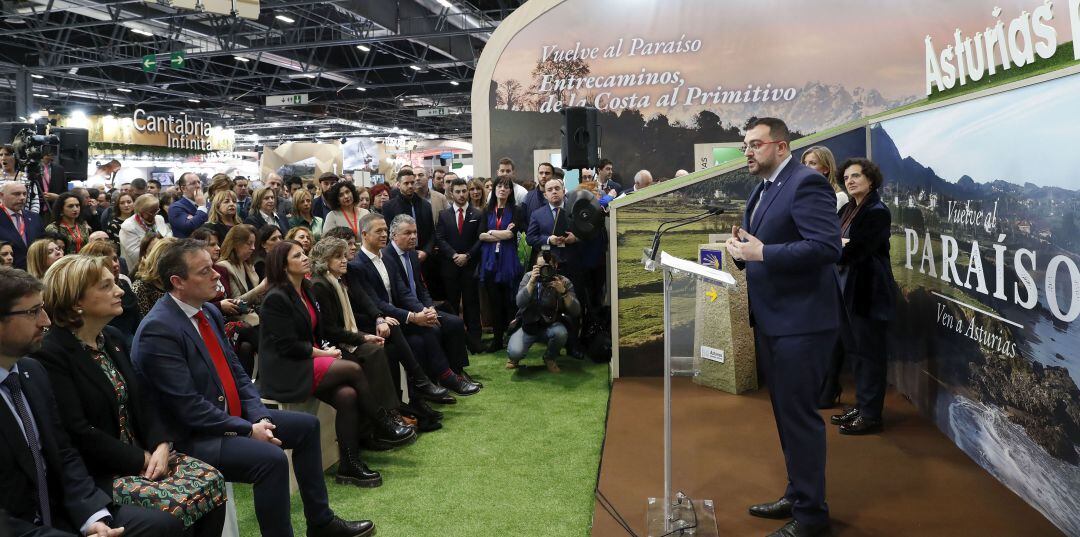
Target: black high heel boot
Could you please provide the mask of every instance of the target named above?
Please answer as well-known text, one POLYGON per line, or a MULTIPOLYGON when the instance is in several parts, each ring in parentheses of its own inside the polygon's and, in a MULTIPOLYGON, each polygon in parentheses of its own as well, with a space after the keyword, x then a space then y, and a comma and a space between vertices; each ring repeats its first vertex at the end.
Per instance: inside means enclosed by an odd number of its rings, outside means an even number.
POLYGON ((382 479, 380 473, 367 467, 359 457, 359 447, 349 447, 339 444, 339 452, 340 456, 335 481, 340 484, 349 484, 363 488, 374 488, 382 485, 382 479))

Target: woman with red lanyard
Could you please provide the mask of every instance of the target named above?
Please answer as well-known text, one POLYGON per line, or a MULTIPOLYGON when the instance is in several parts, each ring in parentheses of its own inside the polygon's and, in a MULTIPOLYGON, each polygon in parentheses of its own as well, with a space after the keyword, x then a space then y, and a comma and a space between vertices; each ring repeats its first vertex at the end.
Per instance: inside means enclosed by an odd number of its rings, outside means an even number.
POLYGON ((66 243, 65 254, 77 254, 88 241, 90 230, 82 213, 82 203, 79 197, 69 191, 60 195, 54 204, 52 214, 53 220, 46 228, 46 232, 54 232, 64 237, 66 243))
POLYGON ((486 291, 492 313, 492 325, 494 337, 487 352, 495 352, 504 348, 503 337, 507 327, 516 314, 515 294, 524 271, 518 258, 517 245, 517 234, 522 216, 515 213, 521 211, 515 202, 512 181, 508 178, 499 178, 480 220, 481 261, 478 272, 481 284, 486 291))
POLYGON ((381 486, 382 479, 379 473, 370 469, 360 460, 360 442, 398 447, 415 441, 416 430, 405 424, 397 410, 378 406, 362 368, 358 363, 341 359, 341 350, 323 344, 323 328, 311 284, 306 277, 311 272, 311 262, 298 243, 286 240, 274 245, 267 257, 267 279, 270 289, 264 299, 260 313, 259 389, 264 396, 286 403, 304 402, 313 396, 335 408, 340 460, 336 481, 363 487, 381 486))
POLYGON ((360 238, 359 219, 370 212, 360 207, 356 203, 359 198, 356 188, 350 181, 338 181, 329 188, 323 195, 326 206, 331 210, 324 220, 322 230, 329 230, 338 227, 347 227, 353 231, 359 241, 360 238))

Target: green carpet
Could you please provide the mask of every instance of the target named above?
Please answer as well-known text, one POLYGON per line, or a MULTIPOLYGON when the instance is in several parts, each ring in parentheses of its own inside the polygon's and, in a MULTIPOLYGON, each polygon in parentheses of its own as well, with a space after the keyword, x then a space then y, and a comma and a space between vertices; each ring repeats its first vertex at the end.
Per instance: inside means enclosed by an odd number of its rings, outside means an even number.
MULTIPOLYGON (((542 347, 534 345, 521 370, 505 370, 506 353, 474 355, 468 371, 486 387, 476 396, 458 398, 458 404, 437 406, 445 415, 443 430, 422 434, 415 444, 395 451, 363 454, 367 463, 383 475, 384 485, 373 490, 335 484, 330 473, 326 474, 331 507, 344 519, 373 519, 380 537, 581 536, 590 535, 594 505, 593 493, 598 468, 610 382, 608 365, 560 357, 561 374, 548 374, 541 359, 542 347)), ((234 485, 241 536, 258 536, 250 485, 234 485)), ((294 494, 292 505, 293 526, 297 535, 304 535, 305 527, 300 499, 294 494)))

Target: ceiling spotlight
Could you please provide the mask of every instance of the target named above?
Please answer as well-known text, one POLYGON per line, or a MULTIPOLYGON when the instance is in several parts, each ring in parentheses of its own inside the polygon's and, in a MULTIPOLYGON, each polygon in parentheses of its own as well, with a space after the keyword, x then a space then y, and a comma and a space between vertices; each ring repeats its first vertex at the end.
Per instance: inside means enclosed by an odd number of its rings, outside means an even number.
POLYGON ((38 74, 31 74, 30 76, 35 79, 42 79, 46 78, 42 75, 38 74))
POLYGON ((134 33, 145 36, 152 36, 153 34, 144 30, 134 28, 130 30, 134 33))
POLYGON ((410 65, 410 68, 416 71, 420 71, 422 69, 420 66, 416 65, 410 65))
POLYGON ((200 100, 196 99, 187 99, 188 102, 195 103, 200 103, 200 100))
POLYGON ((292 24, 296 21, 293 18, 280 14, 275 16, 276 19, 286 23, 292 24))
POLYGON ((238 61, 246 63, 250 61, 250 59, 245 57, 239 56, 234 56, 234 58, 237 62, 238 61))
POLYGON ((357 48, 363 52, 370 52, 370 47, 366 46, 367 45, 359 44, 361 45, 357 45, 357 48))
POLYGON ((316 75, 311 73, 295 73, 289 75, 288 74, 289 78, 305 78, 312 79, 316 78, 316 75))
POLYGON ((368 90, 364 87, 357 87, 358 90, 362 92, 366 92, 368 90))
POLYGON ((34 93, 33 96, 41 98, 49 98, 49 95, 43 94, 34 93))
POLYGON ((4 19, 3 18, 4 22, 15 25, 19 25, 26 24, 27 21, 23 17, 11 16, 13 17, 8 17, 4 19))
POLYGON ((450 84, 454 86, 458 86, 459 84, 460 83, 454 80, 452 80, 451 79, 450 84))
POLYGON ((447 0, 437 0, 439 4, 447 8, 450 8, 454 6, 447 0))
POLYGON ((125 88, 117 88, 117 91, 125 93, 131 93, 132 91, 132 90, 125 88))
POLYGON ((121 107, 125 106, 124 104, 120 103, 113 103, 112 106, 117 107, 121 107))
POLYGON ((254 111, 254 109, 249 107, 245 107, 244 110, 250 112, 254 111))

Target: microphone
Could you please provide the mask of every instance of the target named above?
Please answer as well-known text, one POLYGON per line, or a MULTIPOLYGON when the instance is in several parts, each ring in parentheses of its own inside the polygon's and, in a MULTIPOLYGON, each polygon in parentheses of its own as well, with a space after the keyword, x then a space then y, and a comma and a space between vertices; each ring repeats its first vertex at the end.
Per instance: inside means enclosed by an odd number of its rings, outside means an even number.
POLYGON ((694 223, 709 217, 723 213, 726 208, 711 205, 706 207, 706 211, 696 215, 668 220, 661 222, 653 236, 651 247, 644 252, 643 261, 646 265, 646 267, 655 266, 655 261, 658 254, 660 240, 663 234, 673 229, 694 223), (663 226, 671 226, 666 228, 663 226))

